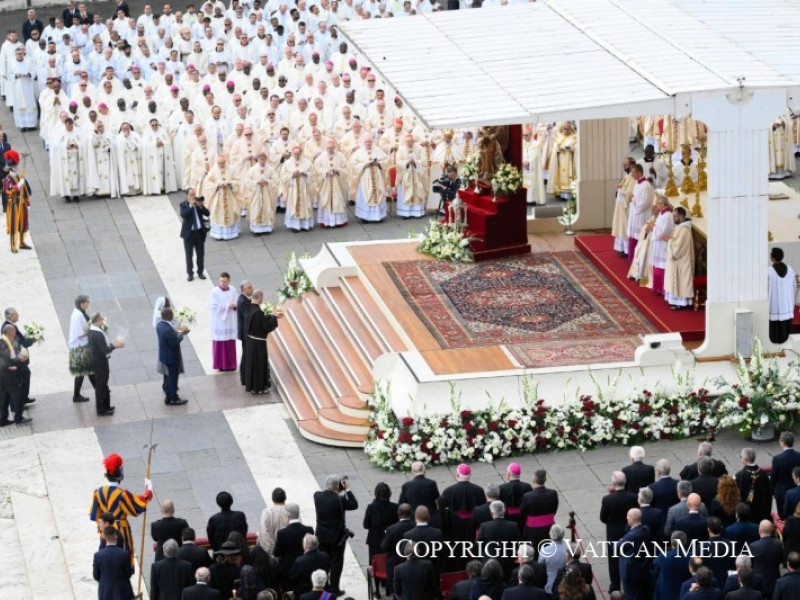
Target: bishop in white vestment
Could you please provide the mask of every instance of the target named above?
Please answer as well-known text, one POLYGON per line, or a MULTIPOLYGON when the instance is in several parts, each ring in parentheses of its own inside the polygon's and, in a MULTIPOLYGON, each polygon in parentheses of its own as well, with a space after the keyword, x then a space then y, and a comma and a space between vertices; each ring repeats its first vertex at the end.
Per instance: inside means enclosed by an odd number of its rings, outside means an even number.
POLYGON ((658 212, 654 222, 650 245, 650 263, 652 270, 650 285, 656 295, 664 296, 664 275, 666 266, 668 241, 674 228, 674 224, 671 207, 666 196, 658 195, 655 202, 655 208, 658 212))
POLYGON ((374 147, 371 136, 364 136, 362 140, 362 146, 351 155, 350 162, 350 173, 356 188, 356 216, 365 222, 380 222, 387 216, 386 195, 386 172, 388 157, 384 152, 374 147))
POLYGON ((628 238, 628 260, 632 262, 638 239, 640 230, 651 213, 654 193, 654 189, 648 180, 644 177, 641 165, 637 164, 632 168, 632 174, 636 182, 633 189, 633 193, 629 208, 628 226, 627 230, 628 238))
POLYGON ((318 211, 317 218, 321 227, 340 227, 347 224, 347 203, 349 187, 347 177, 347 162, 343 154, 335 149, 335 142, 329 138, 325 142, 325 151, 315 159, 314 166, 318 203, 318 211))
POLYGON ((242 195, 243 203, 247 207, 250 230, 257 236, 273 231, 276 209, 277 183, 273 168, 268 164, 266 152, 259 152, 257 163, 248 170, 242 188, 242 195))

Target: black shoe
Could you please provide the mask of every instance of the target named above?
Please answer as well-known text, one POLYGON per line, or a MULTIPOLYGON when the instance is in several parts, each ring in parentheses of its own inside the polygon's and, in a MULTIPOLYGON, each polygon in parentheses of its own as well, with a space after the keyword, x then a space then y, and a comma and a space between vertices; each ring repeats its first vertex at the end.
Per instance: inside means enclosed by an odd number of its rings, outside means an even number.
POLYGON ((27 424, 33 421, 31 420, 33 419, 26 417, 18 417, 20 418, 15 418, 14 423, 14 424, 19 425, 27 424))
POLYGON ((97 412, 98 416, 113 416, 115 412, 112 408, 108 410, 97 412))
POLYGON ((73 403, 79 403, 88 402, 90 398, 80 395, 73 397, 73 403))
POLYGON ((66 202, 68 203, 72 203, 72 198, 70 197, 65 197, 66 202))
POLYGON ((204 280, 208 279, 207 278, 203 273, 199 273, 198 275, 199 279, 204 280))
POLYGON ((181 397, 177 397, 174 399, 166 401, 166 404, 172 406, 176 406, 183 405, 188 403, 188 400, 180 398, 181 397))
POLYGON ((34 398, 28 398, 25 400, 25 404, 31 404, 36 402, 36 399, 34 398))
POLYGON ((81 199, 79 196, 75 196, 74 195, 73 200, 75 203, 80 203, 81 199))
POLYGON ((194 277, 193 274, 189 274, 187 277, 187 281, 193 281, 194 277))
POLYGON ((0 420, 0 427, 10 426, 12 423, 13 422, 7 419, 2 419, 4 420, 0 420))

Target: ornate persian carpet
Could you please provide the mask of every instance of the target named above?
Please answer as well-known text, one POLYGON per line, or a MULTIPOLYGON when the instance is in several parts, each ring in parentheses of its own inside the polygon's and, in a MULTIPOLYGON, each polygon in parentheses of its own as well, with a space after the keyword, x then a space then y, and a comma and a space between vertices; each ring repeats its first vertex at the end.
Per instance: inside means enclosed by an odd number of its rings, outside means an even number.
POLYGON ((505 345, 521 364, 528 366, 555 366, 632 360, 639 341, 638 335, 655 331, 651 324, 600 273, 581 253, 574 251, 539 253, 487 262, 463 264, 427 260, 388 262, 384 266, 406 301, 443 349, 505 345))

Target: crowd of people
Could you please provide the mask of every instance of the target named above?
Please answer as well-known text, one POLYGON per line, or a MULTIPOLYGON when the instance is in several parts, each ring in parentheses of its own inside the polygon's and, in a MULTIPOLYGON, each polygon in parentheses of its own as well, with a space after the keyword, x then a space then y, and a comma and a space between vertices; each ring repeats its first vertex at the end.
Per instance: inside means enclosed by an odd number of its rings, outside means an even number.
MULTIPOLYGON (((538 469, 526 484, 519 463, 509 463, 504 480, 481 487, 471 482, 472 470, 466 463, 456 468, 455 482, 441 490, 421 463, 413 463, 411 478, 401 486, 397 503, 388 484, 378 483, 363 518, 370 563, 385 564, 386 578, 370 582, 377 598, 384 586, 389 599, 435 600, 448 591, 450 600, 594 600, 599 584, 590 560, 606 558, 611 600, 659 599, 664 600, 788 600, 800 597, 800 453, 794 450, 794 435, 784 431, 769 469, 757 466, 755 449, 741 449, 741 468, 731 475, 723 462, 714 458, 710 441, 698 445, 696 462, 685 465, 676 479, 666 458, 647 465, 643 447, 630 447, 629 464, 612 473, 610 490, 600 503, 599 518, 606 528, 603 541, 582 538, 572 522, 565 527, 556 522, 561 495, 547 486, 547 471, 538 469)), ((290 501, 282 488, 276 488, 259 521, 257 534, 249 534, 246 515, 232 509, 233 497, 222 491, 215 498, 220 509, 206 524, 208 550, 198 545, 194 528, 175 514, 175 506, 167 499, 161 505, 163 518, 150 525, 157 559, 151 571, 150 596, 156 599, 231 598, 235 589, 239 598, 265 600, 291 590, 295 599, 310 600, 345 595, 340 585, 345 547, 353 536, 346 515, 360 506, 346 476, 328 476, 323 490, 314 493, 316 529, 303 524, 298 505, 290 501), (191 595, 192 584, 217 590, 219 594, 191 595)), ((136 496, 120 488, 123 460, 114 454, 106 458, 106 475, 112 484, 97 491, 91 513, 103 538, 97 560, 102 577, 103 547, 116 542, 126 553, 127 579, 132 571, 132 538, 127 518, 143 512, 153 493, 136 496), (113 494, 126 496, 128 509, 121 509, 113 494)))

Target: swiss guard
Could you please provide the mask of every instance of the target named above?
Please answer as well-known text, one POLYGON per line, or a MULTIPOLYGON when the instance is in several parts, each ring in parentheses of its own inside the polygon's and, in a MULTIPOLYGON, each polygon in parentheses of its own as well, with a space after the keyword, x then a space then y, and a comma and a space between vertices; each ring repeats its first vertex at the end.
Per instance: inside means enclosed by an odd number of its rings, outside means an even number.
POLYGON ((107 456, 103 461, 108 484, 101 486, 94 492, 90 512, 90 519, 96 522, 105 511, 113 514, 115 526, 119 533, 119 546, 128 551, 132 566, 134 559, 133 537, 127 517, 134 517, 145 512, 148 502, 154 497, 150 484, 146 483, 147 489, 143 495, 135 495, 119 486, 124 477, 123 468, 123 460, 118 454, 114 453, 107 456))
POLYGON ((29 211, 31 189, 29 183, 17 171, 17 166, 20 161, 20 155, 14 150, 9 150, 3 155, 9 172, 3 180, 3 193, 6 204, 6 218, 7 232, 10 238, 11 253, 15 253, 20 249, 32 249, 25 242, 25 235, 29 228, 29 211))

